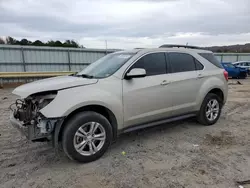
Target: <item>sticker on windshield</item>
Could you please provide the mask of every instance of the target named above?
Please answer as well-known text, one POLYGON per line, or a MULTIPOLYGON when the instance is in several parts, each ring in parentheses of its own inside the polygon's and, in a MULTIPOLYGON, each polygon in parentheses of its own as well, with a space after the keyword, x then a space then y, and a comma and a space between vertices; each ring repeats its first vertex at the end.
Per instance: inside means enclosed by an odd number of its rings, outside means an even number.
POLYGON ((122 58, 126 59, 131 57, 131 55, 128 55, 122 54, 118 56, 118 58, 122 58))

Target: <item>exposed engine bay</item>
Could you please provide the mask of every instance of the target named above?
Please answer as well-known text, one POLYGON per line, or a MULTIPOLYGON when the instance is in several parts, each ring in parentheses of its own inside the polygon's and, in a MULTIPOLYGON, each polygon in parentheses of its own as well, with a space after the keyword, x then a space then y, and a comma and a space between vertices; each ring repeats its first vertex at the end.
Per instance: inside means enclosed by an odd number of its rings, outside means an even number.
POLYGON ((32 95, 24 99, 17 99, 16 102, 11 105, 10 108, 12 110, 14 118, 20 122, 22 124, 23 128, 26 128, 28 132, 26 136, 28 136, 30 140, 36 140, 40 139, 41 140, 44 138, 49 140, 51 134, 54 129, 57 119, 49 119, 43 116, 44 115, 40 113, 40 110, 49 104, 55 97, 57 93, 58 92, 50 91, 51 92, 46 92, 35 94, 32 95))

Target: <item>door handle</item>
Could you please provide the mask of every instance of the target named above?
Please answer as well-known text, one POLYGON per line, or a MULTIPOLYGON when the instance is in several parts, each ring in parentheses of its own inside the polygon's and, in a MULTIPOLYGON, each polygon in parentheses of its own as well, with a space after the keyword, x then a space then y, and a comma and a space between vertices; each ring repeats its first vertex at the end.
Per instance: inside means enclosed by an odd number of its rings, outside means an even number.
POLYGON ((201 74, 200 75, 199 73, 197 78, 200 78, 198 79, 205 77, 201 74))
POLYGON ((170 82, 166 80, 163 80, 161 83, 161 85, 168 85, 170 82))

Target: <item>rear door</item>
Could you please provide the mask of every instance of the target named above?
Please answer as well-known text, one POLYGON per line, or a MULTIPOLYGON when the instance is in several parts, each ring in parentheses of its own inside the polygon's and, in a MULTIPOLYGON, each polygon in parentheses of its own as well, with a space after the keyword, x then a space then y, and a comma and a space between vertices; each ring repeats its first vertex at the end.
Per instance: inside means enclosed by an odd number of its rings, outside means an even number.
POLYGON ((194 58, 194 57, 187 53, 172 52, 167 53, 169 63, 171 67, 171 90, 173 110, 172 113, 173 116, 178 115, 189 113, 194 111, 196 106, 198 93, 200 88, 203 81, 202 71, 203 65, 194 58))

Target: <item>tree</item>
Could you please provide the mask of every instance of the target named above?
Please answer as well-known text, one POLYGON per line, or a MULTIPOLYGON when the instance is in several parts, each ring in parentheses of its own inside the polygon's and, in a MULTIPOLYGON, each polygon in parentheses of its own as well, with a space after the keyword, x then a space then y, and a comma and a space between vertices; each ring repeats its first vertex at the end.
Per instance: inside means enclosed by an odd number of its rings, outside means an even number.
POLYGON ((37 40, 33 42, 29 41, 29 40, 24 38, 20 41, 13 38, 9 36, 5 39, 7 40, 2 40, 4 39, 0 38, 0 44, 18 45, 26 45, 43 46, 60 47, 65 47, 82 48, 86 48, 83 46, 78 44, 76 41, 72 40, 65 40, 65 42, 63 43, 60 41, 59 40, 55 41, 51 40, 45 43, 39 40, 37 40))
POLYGON ((9 36, 6 38, 6 44, 13 45, 16 43, 16 40, 13 38, 9 36))
POLYGON ((63 47, 63 46, 62 42, 61 42, 57 40, 54 44, 54 46, 59 47, 63 47))
POLYGON ((49 46, 53 47, 55 44, 56 43, 52 40, 49 41, 44 45, 49 46))
POLYGON ((66 40, 63 44, 63 47, 71 47, 71 43, 70 40, 66 40))
POLYGON ((63 43, 63 47, 69 47, 80 48, 79 44, 73 40, 67 40, 63 43))
POLYGON ((44 46, 44 43, 39 40, 36 40, 36 41, 31 44, 31 45, 38 46, 44 46))
POLYGON ((5 40, 4 39, 0 37, 0 44, 5 44, 5 40))
POLYGON ((22 39, 20 42, 20 45, 31 45, 32 43, 32 42, 26 39, 22 39))
POLYGON ((71 40, 70 43, 71 43, 71 47, 75 47, 78 48, 79 47, 78 43, 77 43, 73 40, 71 40))

